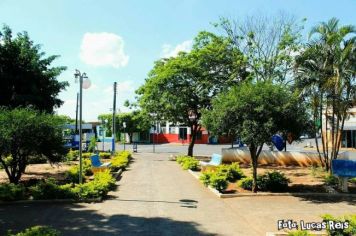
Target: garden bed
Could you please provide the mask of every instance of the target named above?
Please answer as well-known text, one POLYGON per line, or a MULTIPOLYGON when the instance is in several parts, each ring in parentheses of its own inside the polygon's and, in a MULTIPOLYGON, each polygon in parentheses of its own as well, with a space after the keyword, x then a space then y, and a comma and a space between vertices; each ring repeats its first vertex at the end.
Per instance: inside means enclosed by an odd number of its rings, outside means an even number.
POLYGON ((260 196, 264 195, 273 196, 289 195, 294 196, 300 195, 331 196, 356 196, 356 185, 355 181, 349 181, 349 193, 342 193, 337 188, 337 178, 331 177, 319 167, 286 167, 267 165, 261 165, 258 169, 258 179, 257 184, 259 189, 257 194, 251 192, 252 179, 247 177, 252 175, 252 168, 248 165, 242 165, 240 166, 236 163, 232 165, 221 165, 217 167, 212 167, 204 168, 204 171, 200 170, 197 159, 185 156, 177 157, 177 162, 181 165, 183 169, 189 169, 189 172, 192 174, 219 197, 256 196, 260 196))
MULTIPOLYGON (((38 179, 43 179, 54 178, 60 181, 65 179, 65 174, 70 168, 71 167, 77 163, 78 162, 70 162, 66 163, 63 163, 51 165, 52 164, 31 164, 26 167, 26 170, 24 174, 22 174, 20 182, 25 184, 25 183, 35 179, 40 180, 38 179)), ((8 178, 4 170, 0 170, 0 183, 4 183, 8 182, 8 178)))
POLYGON ((8 184, 6 173, 1 173, 0 196, 0 203, 4 204, 12 202, 24 203, 39 202, 96 202, 101 201, 107 196, 108 192, 116 189, 116 183, 123 171, 128 165, 131 159, 131 152, 118 152, 110 159, 111 163, 111 167, 95 171, 93 175, 91 163, 88 158, 83 158, 83 183, 78 185, 79 169, 79 164, 75 161, 67 162, 59 165, 39 164, 35 164, 29 165, 19 184, 8 184))

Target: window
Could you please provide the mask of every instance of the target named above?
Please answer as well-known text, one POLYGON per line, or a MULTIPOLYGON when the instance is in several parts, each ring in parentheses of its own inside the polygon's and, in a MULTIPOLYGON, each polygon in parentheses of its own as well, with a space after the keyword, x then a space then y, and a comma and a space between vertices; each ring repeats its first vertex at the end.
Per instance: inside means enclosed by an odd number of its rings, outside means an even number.
POLYGON ((179 128, 179 139, 182 140, 187 140, 187 128, 179 128))
POLYGON ((196 135, 196 140, 202 140, 202 131, 198 131, 196 135))
POLYGON ((176 127, 169 127, 169 134, 176 134, 176 127))

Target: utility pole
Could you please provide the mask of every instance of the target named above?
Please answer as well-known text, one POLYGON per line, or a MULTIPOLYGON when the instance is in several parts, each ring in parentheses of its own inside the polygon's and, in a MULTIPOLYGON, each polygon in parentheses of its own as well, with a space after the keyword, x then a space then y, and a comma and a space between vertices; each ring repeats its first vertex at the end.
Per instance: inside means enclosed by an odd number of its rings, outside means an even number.
POLYGON ((116 100, 117 86, 117 82, 114 82, 113 89, 114 93, 113 102, 113 117, 112 121, 113 119, 112 130, 112 151, 114 154, 115 150, 115 140, 116 136, 115 138, 116 130, 116 100))

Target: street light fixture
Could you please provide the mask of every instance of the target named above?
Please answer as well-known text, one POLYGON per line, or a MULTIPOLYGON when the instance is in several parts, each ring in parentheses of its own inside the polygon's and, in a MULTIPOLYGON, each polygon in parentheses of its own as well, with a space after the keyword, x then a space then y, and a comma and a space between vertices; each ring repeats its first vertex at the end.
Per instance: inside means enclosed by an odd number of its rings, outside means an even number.
POLYGON ((193 122, 195 119, 196 121, 197 116, 196 112, 192 109, 188 111, 188 116, 190 121, 193 122))
POLYGON ((126 137, 125 132, 126 126, 126 122, 123 122, 124 134, 123 142, 124 146, 124 151, 125 149, 126 137))
POLYGON ((76 80, 74 81, 78 82, 79 79, 79 104, 80 108, 79 113, 79 163, 80 167, 79 176, 79 184, 83 183, 82 182, 82 174, 83 170, 82 163, 82 140, 83 136, 82 131, 82 88, 87 89, 90 87, 91 83, 86 74, 87 73, 82 73, 78 70, 76 69, 74 76, 76 80))

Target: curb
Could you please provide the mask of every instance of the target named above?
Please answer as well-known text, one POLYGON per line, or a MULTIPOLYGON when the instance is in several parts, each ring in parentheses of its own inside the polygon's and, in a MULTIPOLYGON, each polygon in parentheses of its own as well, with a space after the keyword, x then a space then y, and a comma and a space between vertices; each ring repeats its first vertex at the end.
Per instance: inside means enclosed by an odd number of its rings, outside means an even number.
MULTIPOLYGON (((238 193, 224 194, 209 186, 207 188, 218 197, 221 198, 225 198, 244 197, 248 197, 269 196, 304 196, 325 197, 337 197, 352 198, 356 198, 356 194, 346 193, 304 193, 300 192, 292 193, 272 193, 268 192, 250 193, 238 193)), ((199 176, 191 170, 188 170, 189 173, 199 180, 199 176)))
POLYGON ((42 200, 28 200, 10 201, 0 201, 0 205, 5 205, 22 204, 33 204, 40 203, 38 204, 45 203, 89 203, 96 202, 100 202, 104 199, 101 197, 100 198, 88 199, 83 200, 65 199, 60 199, 42 200))
POLYGON ((123 173, 123 169, 122 168, 120 169, 116 172, 112 173, 113 177, 117 180, 121 175, 123 173))

